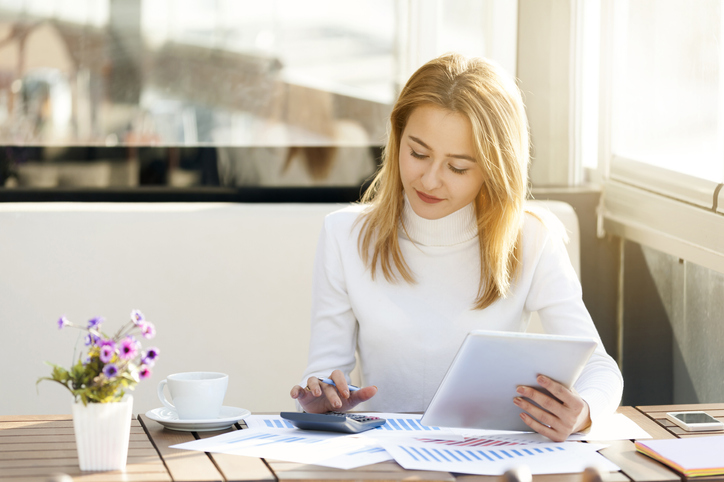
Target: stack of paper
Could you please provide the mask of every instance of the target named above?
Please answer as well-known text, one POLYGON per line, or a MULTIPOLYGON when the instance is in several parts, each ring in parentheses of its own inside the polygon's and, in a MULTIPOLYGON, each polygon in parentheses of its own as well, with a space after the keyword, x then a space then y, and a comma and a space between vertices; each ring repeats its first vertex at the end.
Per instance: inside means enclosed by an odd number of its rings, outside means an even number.
POLYGON ((687 477, 692 477, 714 475, 724 475, 724 436, 698 436, 689 438, 677 439, 639 441, 635 443, 637 450, 674 469, 687 477))
POLYGON ((420 425, 420 415, 392 414, 375 414, 388 420, 382 427, 355 435, 299 430, 277 415, 251 416, 245 418, 248 429, 230 432, 217 436, 174 445, 173 448, 259 457, 348 469, 393 459, 407 469, 431 470, 484 475, 500 475, 511 468, 526 464, 533 474, 578 473, 590 466, 597 466, 609 471, 617 471, 618 467, 597 452, 603 446, 574 442, 554 443, 543 437, 528 433, 495 433, 479 430, 474 434, 458 434, 448 429, 420 425))

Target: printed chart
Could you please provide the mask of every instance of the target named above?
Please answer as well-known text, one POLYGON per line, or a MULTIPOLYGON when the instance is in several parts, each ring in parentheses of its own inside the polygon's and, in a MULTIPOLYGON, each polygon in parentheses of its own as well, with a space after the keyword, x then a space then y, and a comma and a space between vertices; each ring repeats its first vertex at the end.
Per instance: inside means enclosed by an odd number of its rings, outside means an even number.
POLYGON ((619 468, 597 453, 598 445, 574 443, 522 445, 510 441, 506 445, 493 448, 477 446, 462 446, 457 444, 431 440, 417 440, 386 438, 378 441, 400 465, 408 469, 445 471, 481 475, 499 475, 511 468, 522 465, 527 465, 533 474, 580 473, 588 466, 595 466, 614 471, 619 468))
MULTIPOLYGON (((371 415, 387 419, 385 424, 369 431, 370 435, 373 432, 376 436, 378 433, 417 434, 425 433, 444 432, 441 428, 437 427, 423 426, 420 422, 421 415, 381 414, 376 413, 371 415)), ((290 429, 295 427, 289 421, 284 419, 277 415, 252 415, 244 419, 249 428, 284 429, 290 429)))
POLYGON ((175 445, 172 448, 276 459, 308 464, 313 464, 344 469, 348 469, 389 460, 391 456, 373 439, 354 436, 346 436, 328 432, 303 431, 296 429, 271 429, 259 427, 236 431, 213 437, 175 445))

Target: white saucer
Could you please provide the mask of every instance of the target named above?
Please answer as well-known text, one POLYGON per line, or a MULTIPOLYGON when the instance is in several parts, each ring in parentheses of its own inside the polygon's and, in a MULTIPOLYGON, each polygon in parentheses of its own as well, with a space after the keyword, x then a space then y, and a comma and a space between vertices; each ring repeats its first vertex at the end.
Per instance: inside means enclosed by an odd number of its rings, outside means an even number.
POLYGON ((154 409, 149 411, 145 414, 148 418, 157 422, 169 429, 180 431, 211 431, 222 430, 231 427, 234 423, 252 414, 249 410, 234 407, 222 406, 218 419, 190 420, 180 420, 176 411, 163 407, 154 409))

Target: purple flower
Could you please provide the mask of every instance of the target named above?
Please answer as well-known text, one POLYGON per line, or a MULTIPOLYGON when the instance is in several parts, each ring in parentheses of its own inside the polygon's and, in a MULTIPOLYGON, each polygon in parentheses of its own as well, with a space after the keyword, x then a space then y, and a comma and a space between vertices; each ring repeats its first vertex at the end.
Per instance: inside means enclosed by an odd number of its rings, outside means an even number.
POLYGON ((103 373, 108 379, 115 377, 118 373, 118 368, 113 364, 108 364, 104 367, 103 372, 103 373))
POLYGON ((158 348, 154 347, 150 347, 146 352, 142 358, 141 363, 145 365, 152 366, 154 365, 155 361, 159 354, 158 348))
POLYGON ((85 336, 84 341, 86 346, 89 346, 93 344, 97 345, 101 341, 100 337, 94 334, 90 333, 89 333, 85 336))
POLYGON ((140 379, 146 379, 150 377, 151 375, 151 371, 148 366, 144 365, 140 367, 139 375, 140 379))
POLYGON ((156 332, 155 326, 149 322, 144 321, 139 323, 139 327, 144 338, 149 339, 153 338, 155 336, 156 332))
POLYGON ((87 329, 96 329, 106 320, 102 317, 95 317, 88 321, 87 329))
POLYGON ((121 343, 120 350, 120 355, 121 359, 125 360, 129 360, 134 358, 138 353, 140 343, 131 336, 127 336, 121 343))
POLYGON ((71 325, 70 321, 64 316, 62 316, 58 319, 57 323, 58 325, 58 329, 62 329, 63 327, 71 325))
POLYGON ((145 320, 145 318, 141 311, 137 310, 132 310, 131 315, 131 319, 135 325, 139 326, 138 325, 145 320))
POLYGON ((109 363, 112 359, 115 353, 115 343, 111 340, 104 340, 101 344, 99 356, 100 360, 104 363, 109 363))

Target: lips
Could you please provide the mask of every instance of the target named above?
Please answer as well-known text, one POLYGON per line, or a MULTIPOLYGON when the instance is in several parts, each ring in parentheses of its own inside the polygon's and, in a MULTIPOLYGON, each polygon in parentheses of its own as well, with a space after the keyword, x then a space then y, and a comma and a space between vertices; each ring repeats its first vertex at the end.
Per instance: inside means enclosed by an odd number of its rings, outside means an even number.
POLYGON ((428 195, 419 191, 416 191, 416 193, 421 200, 427 203, 432 204, 438 203, 444 200, 442 199, 428 195))

